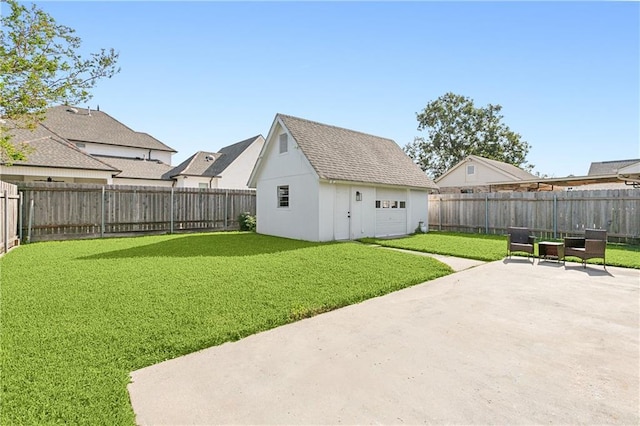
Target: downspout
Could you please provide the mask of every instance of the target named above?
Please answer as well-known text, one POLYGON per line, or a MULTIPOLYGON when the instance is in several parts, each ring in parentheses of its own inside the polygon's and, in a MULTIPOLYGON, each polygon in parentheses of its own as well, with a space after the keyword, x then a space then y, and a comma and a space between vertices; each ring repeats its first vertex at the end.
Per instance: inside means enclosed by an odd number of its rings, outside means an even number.
POLYGON ((217 176, 212 176, 209 182, 209 189, 212 189, 212 180, 217 176))

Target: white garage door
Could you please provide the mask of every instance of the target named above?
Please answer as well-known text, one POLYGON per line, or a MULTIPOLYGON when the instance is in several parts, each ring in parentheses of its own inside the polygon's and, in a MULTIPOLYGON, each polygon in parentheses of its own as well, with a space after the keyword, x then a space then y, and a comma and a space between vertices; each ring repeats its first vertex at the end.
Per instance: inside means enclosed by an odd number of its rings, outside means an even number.
POLYGON ((403 235, 407 233, 407 218, 406 191, 400 190, 377 189, 376 194, 376 228, 375 236, 384 236, 403 235))

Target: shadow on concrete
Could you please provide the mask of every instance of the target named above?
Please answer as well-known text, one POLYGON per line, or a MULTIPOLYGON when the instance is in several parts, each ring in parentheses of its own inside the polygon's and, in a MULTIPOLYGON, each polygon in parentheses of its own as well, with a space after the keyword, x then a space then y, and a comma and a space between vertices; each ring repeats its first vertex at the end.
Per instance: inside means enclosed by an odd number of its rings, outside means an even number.
POLYGON ((503 259, 503 263, 506 264, 523 264, 528 263, 532 265, 536 264, 535 263, 535 258, 519 257, 515 257, 511 258, 507 257, 503 259))

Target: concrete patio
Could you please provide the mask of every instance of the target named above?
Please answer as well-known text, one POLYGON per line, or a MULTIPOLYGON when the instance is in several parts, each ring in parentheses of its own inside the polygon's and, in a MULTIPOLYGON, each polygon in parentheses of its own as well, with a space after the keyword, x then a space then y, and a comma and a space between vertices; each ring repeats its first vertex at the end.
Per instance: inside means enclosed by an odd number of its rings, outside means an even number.
POLYGON ((381 297, 133 372, 129 389, 138 424, 543 424, 639 424, 639 351, 640 271, 589 265, 585 270, 578 264, 528 261, 522 257, 478 265, 452 275, 381 297))

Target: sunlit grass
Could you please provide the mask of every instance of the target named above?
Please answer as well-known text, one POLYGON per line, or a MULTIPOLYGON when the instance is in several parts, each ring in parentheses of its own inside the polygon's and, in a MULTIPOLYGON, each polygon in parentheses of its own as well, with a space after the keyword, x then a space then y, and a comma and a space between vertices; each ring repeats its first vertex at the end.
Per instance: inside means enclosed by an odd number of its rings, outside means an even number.
MULTIPOLYGON (((361 240, 362 242, 376 244, 383 246, 458 257, 487 261, 495 261, 506 257, 507 240, 505 236, 436 232, 430 232, 426 234, 418 234, 396 239, 386 239, 366 238, 361 240)), ((608 244, 606 252, 606 265, 640 269, 640 246, 617 244, 608 244)), ((602 259, 589 259, 588 264, 602 264, 602 259)), ((579 258, 567 257, 567 261, 581 262, 579 258)), ((534 251, 537 256, 537 243, 534 251)))
POLYGON ((133 370, 323 312, 387 293, 450 273, 450 268, 432 259, 368 247, 357 243, 312 243, 257 235, 252 232, 40 243, 23 246, 0 259, 1 277, 1 424, 134 424, 134 418, 126 387, 133 370))

